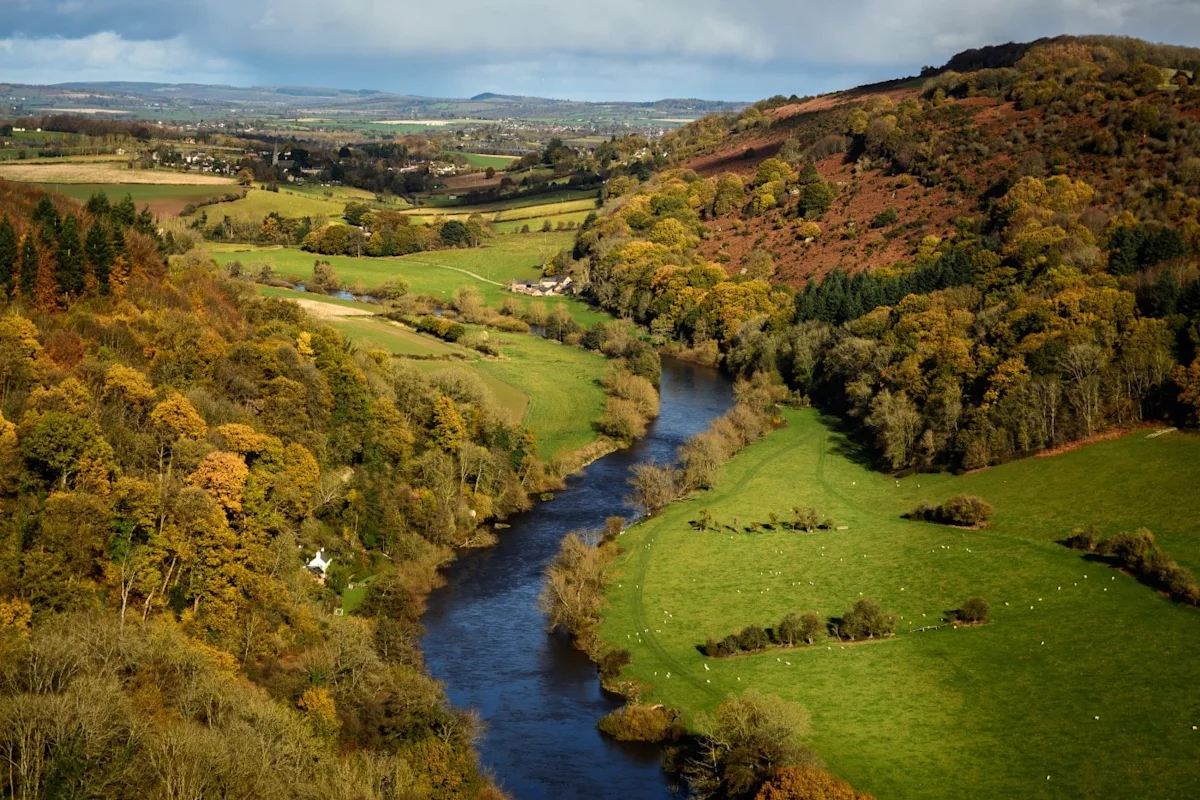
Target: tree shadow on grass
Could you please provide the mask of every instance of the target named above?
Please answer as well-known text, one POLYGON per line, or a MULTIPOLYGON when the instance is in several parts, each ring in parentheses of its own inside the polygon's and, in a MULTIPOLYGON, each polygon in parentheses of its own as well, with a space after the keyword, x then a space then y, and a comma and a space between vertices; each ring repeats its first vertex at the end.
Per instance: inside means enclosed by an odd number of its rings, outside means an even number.
POLYGON ((820 423, 830 430, 829 449, 831 453, 868 469, 876 468, 876 463, 864 443, 855 437, 860 435, 854 426, 844 419, 834 415, 822 412, 819 418, 820 423))

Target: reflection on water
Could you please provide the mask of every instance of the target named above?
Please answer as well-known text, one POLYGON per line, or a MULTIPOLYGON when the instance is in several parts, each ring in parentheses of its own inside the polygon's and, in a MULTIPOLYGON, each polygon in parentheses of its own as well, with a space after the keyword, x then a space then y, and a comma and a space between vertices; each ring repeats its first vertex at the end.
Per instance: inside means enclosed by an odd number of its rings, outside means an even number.
POLYGON ((671 798, 655 748, 622 745, 604 737, 594 728, 598 719, 620 703, 600 689, 595 666, 563 636, 548 635, 535 604, 545 567, 555 554, 561 537, 573 529, 601 527, 605 516, 634 514, 626 504, 628 470, 640 461, 669 461, 686 438, 700 431, 732 405, 731 384, 714 370, 664 358, 660 415, 639 444, 594 463, 569 481, 569 486, 552 501, 511 519, 496 548, 464 554, 446 573, 448 584, 430 597, 424 650, 431 673, 444 683, 453 704, 478 710, 489 728, 480 746, 483 763, 515 798, 671 798))

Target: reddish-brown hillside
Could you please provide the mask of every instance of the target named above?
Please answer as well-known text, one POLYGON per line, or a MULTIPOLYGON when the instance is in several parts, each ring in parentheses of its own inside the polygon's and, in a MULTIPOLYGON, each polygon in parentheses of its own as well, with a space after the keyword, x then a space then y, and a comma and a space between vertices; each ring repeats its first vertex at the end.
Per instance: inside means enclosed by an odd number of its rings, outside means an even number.
MULTIPOLYGON (((811 159, 823 180, 836 184, 838 195, 830 209, 819 218, 820 236, 802 236, 799 191, 792 183, 778 207, 757 216, 742 210, 705 220, 711 235, 699 249, 735 275, 749 251, 761 247, 774 254, 779 279, 795 287, 838 268, 851 273, 909 261, 925 238, 953 236, 956 218, 988 214, 991 202, 1022 176, 1045 178, 1058 173, 1086 181, 1096 189, 1097 225, 1127 209, 1140 219, 1177 219, 1180 205, 1154 186, 1183 169, 1200 147, 1200 93, 1176 72, 1162 67, 1160 88, 1112 88, 1101 83, 1070 87, 1055 83, 1049 102, 1023 95, 1020 77, 1009 94, 958 89, 981 73, 946 76, 947 91, 916 81, 879 85, 780 105, 761 104, 761 118, 746 126, 743 118, 713 144, 690 151, 680 164, 706 178, 733 172, 752 183, 762 161, 780 157, 795 165, 811 159), (888 119, 894 130, 875 137, 862 126, 888 119), (872 222, 888 209, 895 212, 895 222, 872 222)), ((1022 72, 1037 78, 1036 66, 1022 61, 1022 72)))

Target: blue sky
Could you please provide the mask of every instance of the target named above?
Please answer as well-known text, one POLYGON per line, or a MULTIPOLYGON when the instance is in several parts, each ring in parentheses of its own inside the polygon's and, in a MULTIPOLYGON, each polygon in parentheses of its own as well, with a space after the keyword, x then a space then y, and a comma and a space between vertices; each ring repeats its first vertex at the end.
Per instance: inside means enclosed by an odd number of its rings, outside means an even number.
POLYGON ((443 4, 409 0, 0 0, 0 82, 39 83, 115 80, 368 88, 431 96, 468 96, 485 91, 591 100, 645 100, 668 97, 752 100, 778 93, 811 94, 909 74, 965 48, 1064 33, 1116 33, 1186 45, 1200 45, 1200 0, 671 0, 609 0, 576 4, 565 0, 454 0, 443 4))

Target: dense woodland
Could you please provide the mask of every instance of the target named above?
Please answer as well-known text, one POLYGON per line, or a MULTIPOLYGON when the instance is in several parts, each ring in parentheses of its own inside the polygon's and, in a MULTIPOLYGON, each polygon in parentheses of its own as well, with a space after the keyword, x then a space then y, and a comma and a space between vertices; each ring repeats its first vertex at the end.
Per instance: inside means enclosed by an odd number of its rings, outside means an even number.
POLYGON ((422 599, 453 548, 489 542, 491 522, 530 505, 530 495, 556 486, 559 478, 537 459, 535 437, 490 409, 479 386, 454 373, 435 383, 384 353, 362 351, 288 302, 262 298, 191 256, 168 268, 156 232, 124 203, 79 205, 0 181, 0 264, 6 309, 0 320, 0 684, 0 781, 11 796, 472 797, 496 794, 476 770, 473 717, 452 707, 424 670, 417 644, 422 599), (352 616, 335 615, 346 580, 367 568, 377 572, 363 603, 352 616), (320 547, 335 561, 324 586, 302 567, 320 547))
MULTIPOLYGON (((669 165, 644 184, 631 177, 610 181, 606 212, 578 235, 574 270, 600 306, 647 325, 662 342, 678 341, 697 358, 721 362, 733 374, 773 373, 811 401, 842 413, 857 425, 885 468, 980 467, 1152 418, 1190 424, 1200 409, 1200 123, 1200 96, 1187 74, 1156 66, 1110 43, 1067 40, 1028 49, 1013 66, 966 74, 947 71, 927 79, 920 96, 897 103, 880 94, 791 120, 779 154, 759 161, 750 179, 731 172, 709 177, 669 165), (824 178, 819 166, 852 159, 861 175, 943 188, 969 200, 948 235, 920 237, 907 260, 873 270, 836 271, 796 290, 776 281, 772 252, 755 249, 739 264, 712 262, 699 253, 712 219, 733 217, 793 228, 810 241, 822 236, 821 220, 834 203, 853 203, 853 192, 824 178), (1016 105, 1034 103, 1043 111, 1038 139, 989 140, 953 100, 985 93, 1016 105), (1075 115, 1101 121, 1084 130, 1075 115)), ((681 163, 748 130, 770 129, 770 101, 735 118, 710 118, 686 127, 660 144, 660 158, 681 163)), ((871 227, 895 226, 895 211, 880 213, 871 227)))

